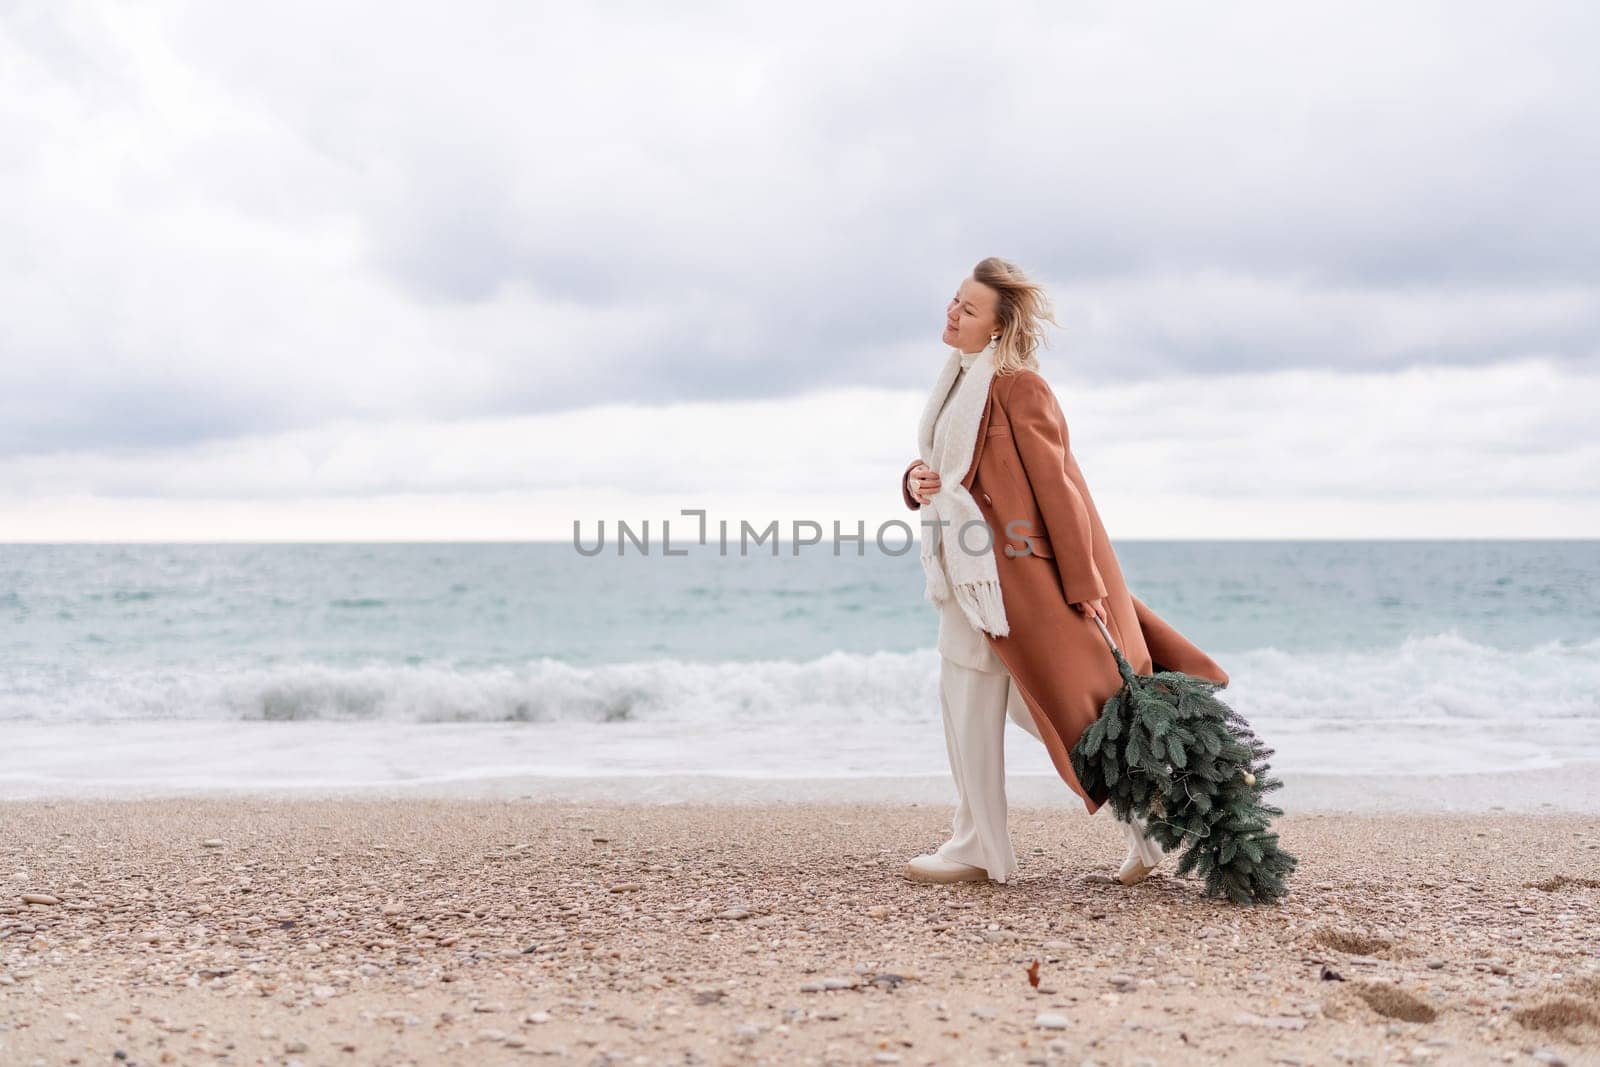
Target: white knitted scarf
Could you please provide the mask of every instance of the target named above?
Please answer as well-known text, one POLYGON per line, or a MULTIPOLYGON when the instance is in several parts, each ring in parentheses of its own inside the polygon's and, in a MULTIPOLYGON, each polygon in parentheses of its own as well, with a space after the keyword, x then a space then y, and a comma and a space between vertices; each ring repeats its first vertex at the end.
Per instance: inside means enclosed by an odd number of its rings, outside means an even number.
POLYGON ((920 556, 926 579, 924 597, 940 605, 950 596, 952 583, 957 602, 973 627, 1000 637, 1009 633, 993 551, 994 537, 968 489, 961 483, 971 463, 978 427, 985 410, 994 371, 994 345, 984 348, 969 365, 953 396, 949 392, 960 368, 962 352, 953 346, 925 406, 917 433, 921 460, 940 475, 940 489, 918 511, 922 526, 920 556), (968 528, 964 537, 960 533, 972 521, 981 525, 968 528))

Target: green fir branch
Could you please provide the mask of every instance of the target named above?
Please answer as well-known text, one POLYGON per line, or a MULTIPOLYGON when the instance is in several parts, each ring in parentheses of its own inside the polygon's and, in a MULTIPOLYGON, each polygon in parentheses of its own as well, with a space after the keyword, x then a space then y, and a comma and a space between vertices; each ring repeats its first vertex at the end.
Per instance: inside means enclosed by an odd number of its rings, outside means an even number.
POLYGON ((1283 897, 1298 860, 1280 846, 1277 834, 1269 832, 1270 820, 1284 812, 1262 798, 1284 784, 1270 773, 1269 757, 1274 754, 1236 711, 1215 695, 1222 684, 1172 670, 1136 676, 1119 649, 1112 649, 1125 685, 1103 705, 1100 717, 1085 731, 1069 756, 1081 784, 1092 795, 1104 794, 1121 820, 1136 813, 1147 826, 1147 835, 1169 852, 1179 851, 1177 874, 1195 873, 1205 879, 1205 893, 1241 904, 1271 903, 1283 897))

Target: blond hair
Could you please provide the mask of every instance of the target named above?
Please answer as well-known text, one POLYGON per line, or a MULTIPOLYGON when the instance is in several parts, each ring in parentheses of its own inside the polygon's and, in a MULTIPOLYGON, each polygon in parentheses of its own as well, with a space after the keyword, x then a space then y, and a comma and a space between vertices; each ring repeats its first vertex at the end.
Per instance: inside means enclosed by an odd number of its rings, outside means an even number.
POLYGON ((999 296, 996 313, 999 336, 994 361, 997 375, 1011 374, 1024 369, 1039 371, 1037 349, 1048 342, 1042 324, 1047 321, 1058 327, 1062 325, 1053 318, 1052 308, 1043 286, 1030 280, 1018 265, 999 257, 987 257, 974 266, 972 279, 996 290, 999 296))

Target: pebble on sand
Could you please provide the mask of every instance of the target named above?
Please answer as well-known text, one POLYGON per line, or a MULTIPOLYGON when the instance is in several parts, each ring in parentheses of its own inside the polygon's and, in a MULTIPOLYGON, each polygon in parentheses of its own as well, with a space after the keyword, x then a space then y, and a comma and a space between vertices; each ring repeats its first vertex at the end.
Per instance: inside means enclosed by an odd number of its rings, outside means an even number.
MULTIPOLYGON (((1050 905, 970 886, 927 894, 894 888, 894 857, 921 847, 947 814, 878 807, 604 806, 440 800, 296 801, 270 807, 188 799, 132 804, 12 805, 0 821, 0 864, 12 896, 0 913, 0 1014, 7 1015, 0 1064, 110 1060, 113 1029, 167 1043, 174 1062, 214 1058, 222 1039, 238 1043, 225 1059, 290 1064, 472 1060, 572 1057, 628 1063, 652 1041, 696 1058, 869 1063, 877 1052, 921 1064, 938 1047, 965 1047, 974 1063, 1014 1056, 1014 1062, 1180 1067, 1182 1038, 1229 1045, 1229 1062, 1324 1064, 1371 1054, 1383 1044, 1411 1063, 1474 1062, 1512 1051, 1526 1064, 1587 1061, 1543 1021, 1565 1022, 1567 1001, 1600 987, 1588 906, 1597 887, 1577 880, 1530 887, 1529 863, 1556 870, 1596 837, 1592 816, 1289 814, 1281 828, 1312 867, 1288 900, 1264 911, 1203 902, 1191 880, 1175 879, 1139 898, 1065 877, 1050 885, 1050 905), (536 860, 514 874, 483 860, 519 840, 537 841, 536 860), (1451 892, 1421 885, 1408 842, 1427 841, 1426 869, 1449 871, 1451 892), (927 1001, 939 1022, 901 1048, 907 1014, 927 1001), (585 817, 620 844, 600 851, 570 829, 585 817), (1328 946, 1318 932, 1327 926, 1372 937, 1374 945, 1328 946), (128 1018, 113 1028, 105 1010, 118 986, 129 992, 128 1018), (1474 834, 1500 824, 1514 847, 1484 851, 1474 834), (1411 986, 1416 1003, 1381 994, 1392 982, 1411 986), (1425 1007, 1439 1014, 1425 1030, 1407 1019, 1425 1007), (1325 960, 1350 981, 1318 981, 1325 960), (1036 987, 1023 978, 1033 958, 1043 969, 1036 987), (22 903, 25 888, 61 902, 22 903), (838 812, 854 817, 854 829, 831 827, 838 812), (209 828, 226 847, 200 849, 209 828), (40 846, 71 830, 68 845, 40 846), (340 833, 307 832, 324 820, 340 833)), ((1042 818, 1032 840, 1077 866, 1109 863, 1121 852, 1114 826, 1042 818)))

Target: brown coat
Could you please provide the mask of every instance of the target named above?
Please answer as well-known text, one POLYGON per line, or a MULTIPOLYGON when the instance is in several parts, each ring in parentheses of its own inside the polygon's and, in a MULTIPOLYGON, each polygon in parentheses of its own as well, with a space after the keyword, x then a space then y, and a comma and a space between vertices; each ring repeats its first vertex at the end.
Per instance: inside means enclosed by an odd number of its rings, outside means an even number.
MULTIPOLYGON (((1088 796, 1074 773, 1068 753, 1122 683, 1113 657, 1094 621, 1068 604, 1105 597, 1109 631, 1136 674, 1172 669, 1226 684, 1229 676, 1208 656, 1130 592, 1076 460, 1070 450, 1066 422, 1051 387, 1037 372, 1025 370, 994 377, 975 443, 973 460, 962 482, 972 494, 992 532, 998 578, 1011 633, 1004 637, 985 635, 1021 693, 1060 776, 1094 814, 1107 798, 1088 796)), ((906 486, 906 476, 919 460, 909 464, 901 479, 902 498, 909 508, 920 508, 906 486)), ((970 532, 964 542, 976 548, 982 541, 970 532)))

